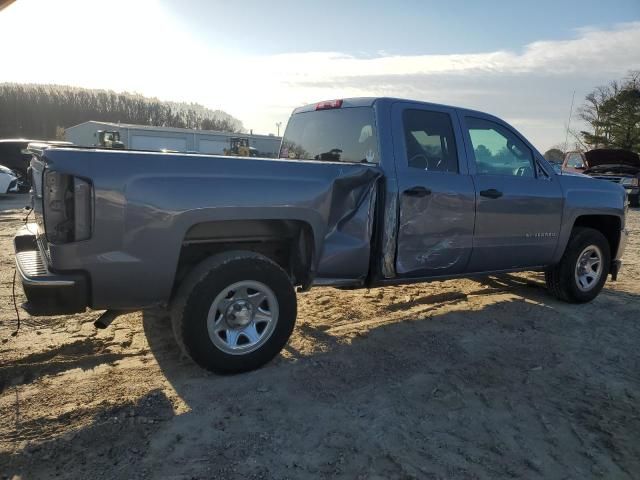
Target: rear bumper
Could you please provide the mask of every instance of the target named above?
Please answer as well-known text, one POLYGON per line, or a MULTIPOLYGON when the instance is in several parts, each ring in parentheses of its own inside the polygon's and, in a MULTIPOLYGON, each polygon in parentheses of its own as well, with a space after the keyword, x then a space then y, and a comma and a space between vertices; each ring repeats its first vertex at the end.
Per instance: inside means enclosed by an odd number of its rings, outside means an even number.
POLYGON ((46 260, 37 243, 36 237, 29 228, 28 225, 19 230, 14 239, 14 247, 16 263, 16 270, 20 277, 27 301, 23 308, 32 315, 56 315, 82 312, 86 309, 88 302, 88 283, 85 275, 81 273, 66 273, 62 274, 51 272, 48 267, 46 260))

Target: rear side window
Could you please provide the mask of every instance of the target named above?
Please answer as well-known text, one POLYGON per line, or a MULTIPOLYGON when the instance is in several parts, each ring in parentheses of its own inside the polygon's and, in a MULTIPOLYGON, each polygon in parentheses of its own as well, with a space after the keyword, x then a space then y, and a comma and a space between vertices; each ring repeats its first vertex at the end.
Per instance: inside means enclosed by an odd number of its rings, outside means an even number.
POLYGON ((458 173, 458 161, 455 138, 450 117, 448 113, 420 110, 406 110, 403 115, 404 129, 408 167, 430 171, 458 173))
POLYGON ((373 111, 372 107, 354 107, 323 110, 299 113, 292 116, 287 126, 280 151, 280 158, 363 163, 379 163, 379 157, 373 111))

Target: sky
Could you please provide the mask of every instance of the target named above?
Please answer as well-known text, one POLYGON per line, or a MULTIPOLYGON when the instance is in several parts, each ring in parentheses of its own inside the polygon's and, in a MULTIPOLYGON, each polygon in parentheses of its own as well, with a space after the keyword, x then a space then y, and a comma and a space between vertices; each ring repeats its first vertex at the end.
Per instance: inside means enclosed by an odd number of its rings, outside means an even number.
POLYGON ((555 144, 563 144, 574 90, 575 104, 571 129, 582 128, 576 110, 594 87, 625 76, 629 70, 640 69, 640 0, 540 0, 533 2, 506 0, 461 1, 399 0, 392 1, 362 0, 232 1, 204 0, 19 0, 0 12, 0 82, 52 83, 139 93, 165 100, 194 102, 230 113, 255 133, 276 133, 276 122, 285 124, 293 107, 326 99, 360 96, 392 96, 455 105, 486 111, 509 121, 542 151, 555 144))

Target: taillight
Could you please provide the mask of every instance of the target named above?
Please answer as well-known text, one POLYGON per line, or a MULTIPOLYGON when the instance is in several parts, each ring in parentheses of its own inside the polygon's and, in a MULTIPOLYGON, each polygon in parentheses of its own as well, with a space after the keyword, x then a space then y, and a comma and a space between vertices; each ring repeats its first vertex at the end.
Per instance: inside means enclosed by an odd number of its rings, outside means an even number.
POLYGON ((341 107, 343 103, 343 99, 339 99, 335 100, 332 100, 320 102, 316 104, 316 106, 315 110, 337 109, 341 107))
POLYGON ((54 244, 65 243, 89 239, 91 235, 92 198, 91 185, 85 180, 69 175, 47 170, 44 175, 43 201, 44 205, 44 223, 47 240, 54 244))

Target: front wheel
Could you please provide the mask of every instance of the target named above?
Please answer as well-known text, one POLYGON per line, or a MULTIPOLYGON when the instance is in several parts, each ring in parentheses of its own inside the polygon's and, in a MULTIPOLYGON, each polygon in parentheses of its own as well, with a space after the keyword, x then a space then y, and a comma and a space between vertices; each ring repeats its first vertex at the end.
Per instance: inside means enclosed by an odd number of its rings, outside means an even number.
POLYGON ((548 269, 545 273, 545 278, 549 291, 559 299, 572 303, 583 303, 588 302, 595 298, 603 288, 609 273, 611 258, 609 243, 602 233, 592 228, 576 227, 572 233, 565 251, 560 263, 548 269))
POLYGON ((295 324, 297 308, 295 291, 287 274, 281 267, 266 257, 253 252, 237 251, 215 255, 203 261, 190 272, 180 286, 172 306, 172 325, 177 342, 185 353, 199 365, 208 370, 223 373, 236 373, 252 370, 265 364, 281 351, 292 333, 295 324))

